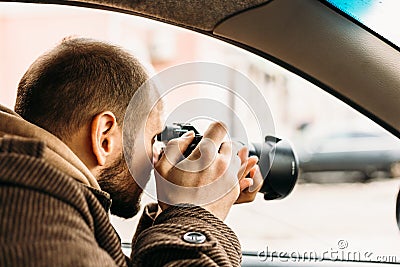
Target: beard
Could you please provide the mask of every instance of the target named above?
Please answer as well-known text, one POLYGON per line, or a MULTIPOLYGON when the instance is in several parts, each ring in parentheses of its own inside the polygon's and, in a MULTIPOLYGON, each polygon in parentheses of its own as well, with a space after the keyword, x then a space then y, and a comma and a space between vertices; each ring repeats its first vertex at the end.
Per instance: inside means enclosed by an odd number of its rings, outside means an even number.
POLYGON ((102 170, 98 178, 98 182, 102 190, 110 194, 112 200, 112 204, 110 210, 111 214, 128 219, 136 215, 140 209, 140 202, 143 189, 139 187, 130 173, 123 155, 121 157, 102 170))

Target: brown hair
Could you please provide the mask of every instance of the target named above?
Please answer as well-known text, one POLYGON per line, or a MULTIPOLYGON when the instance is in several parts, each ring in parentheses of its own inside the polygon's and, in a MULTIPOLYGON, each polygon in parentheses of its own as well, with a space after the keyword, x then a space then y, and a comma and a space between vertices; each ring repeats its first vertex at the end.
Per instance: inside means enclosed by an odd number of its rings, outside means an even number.
POLYGON ((148 76, 143 67, 133 56, 119 47, 95 40, 83 38, 70 38, 64 40, 58 45, 38 58, 29 68, 19 83, 15 111, 25 119, 49 131, 63 140, 68 139, 74 132, 87 123, 97 114, 106 110, 112 111, 121 125, 130 100, 138 88, 147 80, 148 76))

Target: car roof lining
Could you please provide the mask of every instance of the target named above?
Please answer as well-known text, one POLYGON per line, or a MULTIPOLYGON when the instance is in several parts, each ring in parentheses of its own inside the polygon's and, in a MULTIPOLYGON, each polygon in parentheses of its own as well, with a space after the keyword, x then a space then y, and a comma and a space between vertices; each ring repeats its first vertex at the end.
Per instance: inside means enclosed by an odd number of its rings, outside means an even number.
POLYGON ((16 2, 27 2, 81 6, 102 9, 111 10, 123 13, 136 14, 141 16, 148 17, 175 25, 183 26, 189 28, 194 28, 203 31, 212 31, 217 23, 226 18, 232 16, 245 10, 264 4, 272 0, 248 0, 234 1, 228 0, 206 1, 176 0, 171 0, 167 1, 163 0, 80 0, 76 1, 60 0, 44 0, 36 1, 13 1, 16 2))
MULTIPOLYGON (((233 5, 229 12, 222 13, 212 21, 195 21, 190 18, 190 13, 186 14, 186 20, 173 19, 162 13, 152 14, 149 9, 145 12, 137 6, 151 1, 138 1, 134 3, 130 1, 108 1, 96 0, 86 1, 42 0, 40 2, 34 1, 13 1, 22 2, 44 3, 69 5, 108 10, 140 16, 190 29, 225 41, 259 55, 293 72, 318 86, 353 107, 385 128, 400 138, 400 120, 396 119, 399 111, 400 89, 400 53, 391 46, 339 13, 335 12, 325 4, 318 0, 311 1, 295 0, 270 0, 246 1, 241 5, 233 5), (315 41, 313 37, 318 34, 329 39, 315 41), (390 94, 384 100, 380 98, 380 90, 385 90, 385 94, 390 94), (293 41, 299 46, 292 51, 288 49, 293 41), (286 27, 278 27, 274 30, 272 25, 278 25, 283 22, 287 23, 286 27), (324 50, 312 49, 316 45, 322 46, 324 50), (319 23, 309 23, 319 17, 319 23), (324 59, 323 64, 317 64, 319 59, 324 59), (360 66, 364 72, 358 71, 360 66), (252 33, 257 38, 251 38, 252 33), (354 80, 352 75, 357 76, 354 80)), ((213 1, 212 8, 216 5, 220 7, 230 1, 213 1)), ((185 6, 194 3, 186 0, 179 8, 185 10, 185 6)), ((165 1, 169 3, 174 1, 165 1)))

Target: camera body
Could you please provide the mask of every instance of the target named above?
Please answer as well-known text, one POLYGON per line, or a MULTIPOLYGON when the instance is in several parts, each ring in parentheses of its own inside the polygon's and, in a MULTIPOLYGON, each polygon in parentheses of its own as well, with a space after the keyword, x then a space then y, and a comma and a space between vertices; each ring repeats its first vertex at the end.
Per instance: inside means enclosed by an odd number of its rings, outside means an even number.
MULTIPOLYGON (((264 178, 263 184, 259 192, 264 194, 264 199, 267 200, 282 199, 291 193, 297 181, 299 173, 298 160, 297 156, 290 143, 279 138, 267 135, 263 143, 251 143, 248 145, 249 151, 249 156, 256 155, 259 159, 258 163, 263 178, 264 178)), ((195 134, 194 139, 183 155, 186 157, 195 149, 197 145, 202 139, 202 135, 196 130, 194 126, 188 123, 173 123, 175 124, 166 126, 162 133, 157 135, 157 140, 166 143, 170 140, 181 136, 189 131, 193 131, 195 134)))

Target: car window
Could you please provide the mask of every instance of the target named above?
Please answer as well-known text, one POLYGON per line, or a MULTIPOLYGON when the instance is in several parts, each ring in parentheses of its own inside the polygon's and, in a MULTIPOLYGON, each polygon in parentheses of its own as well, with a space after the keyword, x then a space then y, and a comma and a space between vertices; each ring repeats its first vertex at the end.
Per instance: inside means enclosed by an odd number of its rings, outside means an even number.
MULTIPOLYGON (((85 36, 113 42, 127 48, 146 65, 150 73, 157 73, 169 67, 188 62, 198 61, 219 63, 239 71, 254 83, 268 104, 273 116, 273 134, 292 142, 299 157, 301 173, 299 181, 291 194, 283 200, 266 201, 260 193, 254 202, 234 206, 226 222, 237 234, 244 250, 258 253, 260 260, 272 260, 265 257, 264 252, 285 254, 295 260, 302 257, 322 257, 340 260, 391 262, 400 262, 400 236, 395 217, 395 204, 400 182, 400 144, 399 140, 353 109, 305 80, 255 55, 217 40, 176 27, 129 15, 68 6, 0 3, 0 10, 0 59, 0 103, 12 108, 14 104, 18 82, 29 65, 39 55, 67 36, 85 36)), ((227 96, 225 91, 208 84, 186 86, 169 94, 166 110, 172 112, 188 99, 208 98, 231 107, 241 118, 242 124, 249 133, 249 139, 256 141, 257 124, 252 122, 251 107, 242 106, 239 98, 233 99, 227 96)), ((124 243, 131 241, 138 218, 126 220, 112 216, 111 220, 124 243)), ((202 132, 210 121, 206 118, 197 118, 191 122, 202 132)), ((154 184, 150 183, 143 198, 143 204, 155 201, 150 194, 154 189, 154 184)), ((250 99, 260 96, 250 93, 241 98, 250 99)), ((232 90, 241 86, 232 80, 232 90)), ((225 119, 229 122, 230 116, 227 112, 225 119)))
POLYGON ((400 43, 400 32, 397 26, 400 22, 398 14, 400 10, 400 3, 395 0, 365 0, 361 1, 343 0, 328 0, 326 1, 363 24, 379 35, 387 39, 399 47, 400 43))

